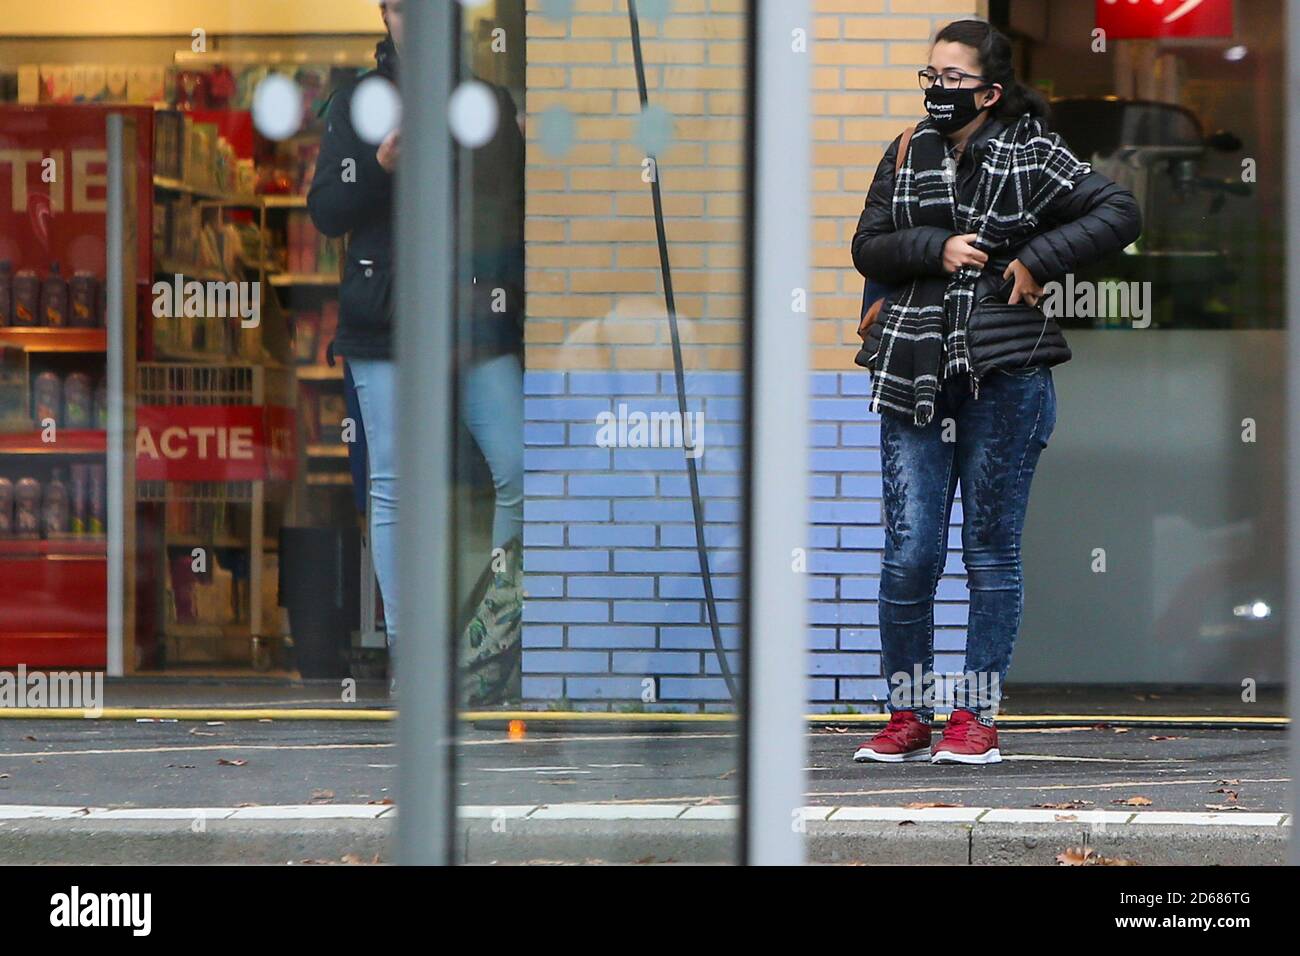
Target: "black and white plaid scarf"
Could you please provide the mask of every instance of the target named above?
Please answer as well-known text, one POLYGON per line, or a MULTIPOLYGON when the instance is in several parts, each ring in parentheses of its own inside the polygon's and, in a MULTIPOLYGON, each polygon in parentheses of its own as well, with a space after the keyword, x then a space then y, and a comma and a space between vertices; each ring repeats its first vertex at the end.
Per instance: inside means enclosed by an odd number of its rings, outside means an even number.
MULTIPOLYGON (((953 230, 957 234, 977 234, 974 245, 992 258, 997 250, 1019 246, 1038 229, 1040 213, 1091 167, 1077 159, 1059 137, 1036 118, 1025 115, 987 141, 971 205, 959 202, 956 195, 956 166, 949 143, 926 118, 917 125, 905 161, 894 182, 893 217, 896 229, 927 225, 953 230)), ((941 379, 971 370, 966 337, 967 322, 974 308, 976 284, 983 270, 965 266, 950 276, 917 278, 889 301, 880 319, 884 324, 872 375, 871 410, 890 410, 922 427, 931 420, 941 379)), ((978 379, 970 374, 971 391, 978 398, 978 379)))

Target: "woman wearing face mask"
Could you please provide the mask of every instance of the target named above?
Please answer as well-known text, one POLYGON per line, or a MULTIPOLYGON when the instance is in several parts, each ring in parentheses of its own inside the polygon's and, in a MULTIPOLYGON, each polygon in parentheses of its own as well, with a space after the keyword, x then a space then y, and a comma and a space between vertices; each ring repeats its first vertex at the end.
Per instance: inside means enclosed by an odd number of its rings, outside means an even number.
POLYGON ((1140 234, 1140 214, 1133 196, 1077 159, 1046 125, 1047 103, 1015 78, 1009 40, 984 21, 962 19, 939 31, 920 77, 927 117, 893 143, 880 163, 851 245, 857 270, 891 288, 866 340, 872 377, 871 409, 880 412, 885 547, 878 603, 883 672, 890 686, 890 723, 855 752, 857 761, 989 764, 1000 760, 995 719, 1021 616, 1023 597, 1020 541, 1033 471, 1056 423, 1056 397, 1049 365, 1065 357, 1040 349, 1041 328, 1009 326, 1003 339, 1016 358, 1007 369, 973 374, 967 323, 980 300, 992 294, 1011 304, 1038 305, 1045 285, 1123 248, 1140 234), (970 593, 965 667, 954 689, 954 709, 938 742, 931 747, 936 690, 933 669, 934 597, 946 558, 947 527, 955 489, 960 481, 963 507, 962 549, 970 593))

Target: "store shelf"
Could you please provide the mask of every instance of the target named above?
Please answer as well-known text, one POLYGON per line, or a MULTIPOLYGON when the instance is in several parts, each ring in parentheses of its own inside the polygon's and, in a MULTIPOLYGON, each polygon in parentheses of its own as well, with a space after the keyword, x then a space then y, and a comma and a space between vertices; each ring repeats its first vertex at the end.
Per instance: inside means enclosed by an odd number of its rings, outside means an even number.
POLYGON ((331 367, 327 365, 307 365, 299 366, 295 369, 299 381, 342 381, 344 377, 342 365, 331 367))
MULTIPOLYGON (((251 543, 245 538, 228 535, 207 536, 194 534, 183 534, 168 532, 165 538, 165 545, 169 547, 182 547, 186 548, 201 547, 208 547, 222 549, 248 549, 251 543)), ((274 551, 278 549, 278 541, 273 538, 264 538, 263 543, 263 549, 267 551, 274 551)))
POLYGON ((170 637, 183 638, 251 639, 251 630, 247 623, 214 624, 204 623, 182 623, 172 622, 164 625, 164 633, 170 637))
POLYGON ((264 206, 269 209, 283 208, 290 209, 307 208, 307 197, 303 195, 266 195, 261 198, 264 206))
POLYGON ((0 434, 0 454, 64 455, 106 454, 106 432, 102 430, 73 430, 57 429, 55 442, 43 442, 39 431, 0 434))
POLYGON ((245 206, 249 208, 257 208, 262 205, 263 197, 255 195, 242 195, 226 193, 206 187, 192 185, 167 177, 153 176, 154 187, 166 191, 189 194, 205 201, 234 206, 245 206))
POLYGON ((104 536, 87 536, 47 539, 0 538, 0 559, 25 558, 47 558, 51 559, 97 557, 106 559, 106 542, 104 536))
POLYGON ((335 459, 348 457, 348 450, 345 444, 322 443, 318 444, 309 444, 306 449, 308 456, 314 458, 326 458, 335 459))
POLYGON ((272 286, 280 287, 295 286, 319 286, 326 287, 339 285, 339 279, 337 274, 327 273, 281 273, 270 277, 269 281, 272 286))
POLYGON ((34 353, 105 353, 107 348, 107 334, 105 329, 96 328, 0 327, 0 345, 34 353))
POLYGON ((156 275, 172 276, 178 274, 191 279, 219 281, 233 281, 233 277, 220 269, 184 264, 169 260, 160 260, 156 266, 156 275))
POLYGON ((310 486, 350 486, 352 481, 350 472, 330 472, 326 473, 311 473, 306 476, 306 483, 310 486))

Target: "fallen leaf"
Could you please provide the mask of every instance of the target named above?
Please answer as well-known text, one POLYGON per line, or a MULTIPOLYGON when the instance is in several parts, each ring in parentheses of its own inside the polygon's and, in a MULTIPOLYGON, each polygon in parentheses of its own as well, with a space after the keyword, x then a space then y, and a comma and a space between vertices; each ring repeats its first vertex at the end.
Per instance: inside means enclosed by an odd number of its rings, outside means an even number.
POLYGON ((392 805, 395 801, 391 798, 386 797, 381 799, 368 801, 368 804, 373 805, 392 805))
POLYGON ((196 769, 195 765, 177 764, 169 764, 166 766, 170 769, 196 769))
POLYGON ((247 760, 239 758, 218 758, 217 765, 241 767, 247 764, 247 760))
POLYGON ((1112 729, 1115 734, 1124 734, 1129 733, 1131 729, 1126 727, 1117 727, 1112 729))
POLYGON ((1147 738, 1152 741, 1177 741, 1190 739, 1185 736, 1155 735, 1152 735, 1147 738))
POLYGON ((1061 865, 1070 866, 1077 866, 1088 865, 1090 858, 1096 855, 1096 851, 1089 847, 1070 847, 1055 857, 1056 862, 1061 865))
POLYGON ((217 736, 217 734, 213 732, 203 731, 196 728, 192 728, 187 732, 191 735, 202 736, 217 736))
POLYGON ((1239 797, 1239 791, 1221 787, 1211 792, 1213 792, 1226 794, 1230 802, 1236 802, 1239 797))
POLYGON ((1150 806, 1154 803, 1151 799, 1141 796, 1135 796, 1120 800, 1115 800, 1111 802, 1115 804, 1127 806, 1150 806))
POLYGON ((1077 799, 1059 803, 1052 803, 1036 804, 1030 805, 1034 808, 1062 810, 1073 810, 1092 805, 1092 801, 1077 799))
POLYGON ((949 808, 955 808, 963 806, 956 804, 933 802, 914 802, 903 805, 905 809, 949 808))
POLYGON ((327 803, 333 800, 335 796, 334 791, 326 789, 314 789, 311 796, 310 803, 314 804, 327 803))
POLYGON ((1205 809, 1220 811, 1225 811, 1246 810, 1247 808, 1237 804, 1232 804, 1220 804, 1219 805, 1209 804, 1203 805, 1205 809))
POLYGON ((735 768, 727 771, 720 775, 717 779, 721 780, 725 780, 730 779, 735 776, 737 772, 735 768))
POLYGON ((1141 865, 1134 861, 1121 858, 1111 858, 1100 855, 1090 847, 1071 847, 1055 857, 1057 864, 1068 866, 1134 866, 1141 865))
POLYGON ((1231 786, 1240 785, 1240 779, 1221 779, 1214 782, 1220 785, 1231 786))
POLYGON ((1077 822, 1078 818, 1077 815, 1071 814, 1057 814, 1053 817, 1055 822, 1077 822))
POLYGON ((898 823, 899 826, 915 826, 917 822, 910 820, 903 820, 898 823))

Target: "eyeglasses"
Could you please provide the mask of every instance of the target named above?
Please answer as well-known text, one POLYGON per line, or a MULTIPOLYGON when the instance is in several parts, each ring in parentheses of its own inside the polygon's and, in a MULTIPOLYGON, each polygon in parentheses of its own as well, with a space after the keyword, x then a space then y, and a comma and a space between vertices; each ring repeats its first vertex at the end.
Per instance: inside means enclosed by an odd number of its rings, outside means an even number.
POLYGON ((937 84, 943 89, 951 90, 956 89, 970 89, 985 83, 985 78, 953 68, 947 69, 941 72, 937 72, 929 68, 918 71, 918 80, 921 90, 929 90, 937 84), (978 81, 969 83, 965 81, 978 81))

